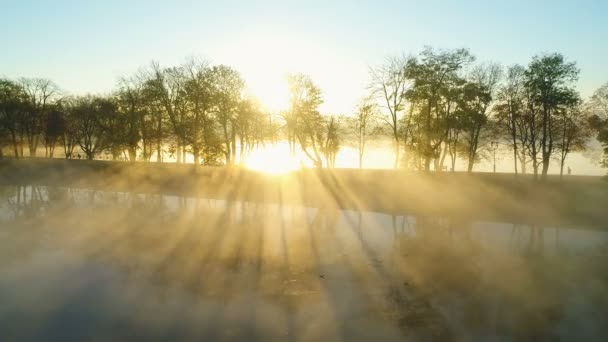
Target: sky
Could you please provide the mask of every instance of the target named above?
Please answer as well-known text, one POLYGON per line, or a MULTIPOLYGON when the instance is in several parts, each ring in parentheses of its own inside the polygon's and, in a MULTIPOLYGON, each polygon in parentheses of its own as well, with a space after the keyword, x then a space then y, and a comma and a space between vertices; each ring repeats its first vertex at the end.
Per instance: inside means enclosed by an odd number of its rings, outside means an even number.
POLYGON ((64 91, 75 94, 111 92, 120 76, 127 76, 155 60, 165 67, 180 64, 190 57, 202 58, 214 64, 227 64, 240 71, 252 92, 270 107, 279 108, 286 100, 285 74, 292 72, 302 72, 310 75, 324 93, 323 113, 346 114, 352 112, 358 100, 365 95, 369 67, 381 63, 387 56, 416 53, 426 46, 441 48, 468 47, 480 62, 490 61, 508 65, 515 63, 527 64, 533 55, 548 52, 560 52, 582 69, 577 87, 585 98, 608 80, 608 1, 543 1, 484 1, 480 0, 460 1, 327 1, 114 1, 54 1, 0 0, 0 76, 12 78, 25 77, 43 77, 53 79, 64 91))

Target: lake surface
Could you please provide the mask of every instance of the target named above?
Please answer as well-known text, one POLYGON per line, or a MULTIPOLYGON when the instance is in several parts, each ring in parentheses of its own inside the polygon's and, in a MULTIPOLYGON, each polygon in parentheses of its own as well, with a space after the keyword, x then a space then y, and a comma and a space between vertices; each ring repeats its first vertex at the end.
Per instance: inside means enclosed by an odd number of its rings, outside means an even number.
POLYGON ((0 341, 162 340, 311 341, 491 340, 500 341, 605 340, 608 333, 608 232, 563 227, 533 227, 491 222, 466 222, 437 217, 394 217, 385 214, 178 197, 36 186, 2 186, 0 190, 0 341))

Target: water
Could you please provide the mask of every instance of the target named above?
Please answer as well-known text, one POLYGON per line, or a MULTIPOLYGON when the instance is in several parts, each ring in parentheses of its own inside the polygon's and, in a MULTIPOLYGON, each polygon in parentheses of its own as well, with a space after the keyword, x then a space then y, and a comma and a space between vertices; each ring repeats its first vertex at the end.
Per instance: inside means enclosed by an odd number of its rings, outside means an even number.
POLYGON ((608 252, 608 232, 565 228, 515 226, 506 223, 456 222, 443 218, 397 217, 376 213, 212 200, 207 199, 32 186, 0 187, 0 340, 243 340, 279 341, 340 340, 602 340, 608 332, 608 274, 605 262, 608 252))

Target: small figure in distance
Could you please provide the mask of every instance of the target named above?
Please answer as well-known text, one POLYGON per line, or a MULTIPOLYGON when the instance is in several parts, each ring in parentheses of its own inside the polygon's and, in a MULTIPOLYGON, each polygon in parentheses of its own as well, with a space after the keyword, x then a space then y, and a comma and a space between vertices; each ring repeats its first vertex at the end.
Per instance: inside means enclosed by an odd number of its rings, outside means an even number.
POLYGON ((571 166, 568 166, 567 173, 569 175, 571 175, 571 171, 572 171, 570 167, 571 166))

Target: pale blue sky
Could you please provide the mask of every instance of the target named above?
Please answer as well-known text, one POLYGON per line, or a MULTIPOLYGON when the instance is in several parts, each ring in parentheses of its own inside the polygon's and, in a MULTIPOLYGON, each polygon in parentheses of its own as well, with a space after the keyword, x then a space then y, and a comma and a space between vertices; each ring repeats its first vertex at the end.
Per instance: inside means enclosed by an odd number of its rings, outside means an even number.
POLYGON ((582 69, 578 88, 585 97, 608 80, 608 1, 471 1, 148 1, 0 1, 0 74, 8 77, 35 76, 51 78, 69 93, 110 92, 119 76, 133 72, 155 59, 165 66, 180 63, 188 56, 200 56, 214 63, 228 64, 239 70, 263 100, 271 101, 280 90, 279 80, 285 72, 305 72, 311 74, 325 93, 325 111, 348 112, 363 92, 367 79, 367 66, 381 62, 386 55, 418 52, 426 45, 448 48, 467 47, 482 61, 495 61, 506 65, 514 63, 527 64, 532 56, 544 52, 561 52, 582 69))

